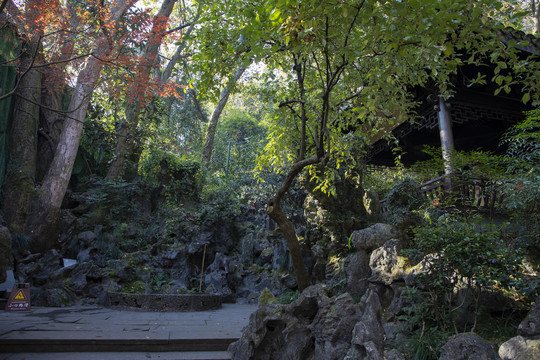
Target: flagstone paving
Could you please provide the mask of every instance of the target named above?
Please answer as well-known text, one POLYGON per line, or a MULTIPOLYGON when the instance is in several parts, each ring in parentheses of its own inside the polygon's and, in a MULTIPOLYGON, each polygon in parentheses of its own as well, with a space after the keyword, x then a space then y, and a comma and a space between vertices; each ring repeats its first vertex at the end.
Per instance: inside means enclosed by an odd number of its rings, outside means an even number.
MULTIPOLYGON (((147 353, 146 359, 205 359, 205 353, 198 357, 181 357, 179 351, 196 351, 200 352, 211 351, 213 355, 209 359, 227 359, 217 352, 224 352, 230 343, 240 337, 241 331, 248 323, 250 314, 257 308, 253 305, 223 304, 222 309, 197 312, 157 312, 123 311, 93 306, 80 306, 61 308, 34 308, 26 312, 0 312, 0 359, 45 359, 45 355, 31 353, 58 352, 72 351, 81 353, 100 352, 99 359, 126 359, 130 357, 120 357, 118 353, 111 358, 103 357, 110 352, 123 352, 123 356, 128 352, 147 353), (26 353, 24 358, 12 353, 26 353)), ((91 359, 77 356, 77 360, 91 359)), ((192 352, 190 356, 199 356, 192 352)), ((55 357, 59 360, 65 358, 55 357)))

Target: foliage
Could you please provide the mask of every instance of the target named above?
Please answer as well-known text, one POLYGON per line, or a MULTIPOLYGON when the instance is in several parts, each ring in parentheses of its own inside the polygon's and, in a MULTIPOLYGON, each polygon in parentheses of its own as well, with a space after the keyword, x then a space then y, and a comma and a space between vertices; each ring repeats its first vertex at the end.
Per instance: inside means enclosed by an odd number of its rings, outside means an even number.
POLYGON ((540 109, 536 109, 525 113, 526 119, 515 125, 505 133, 501 140, 501 145, 507 146, 507 150, 506 155, 511 158, 522 161, 522 165, 526 167, 522 170, 528 171, 532 168, 536 168, 536 172, 540 163, 540 109))
POLYGON ((170 276, 166 273, 156 273, 151 276, 149 282, 148 280, 148 285, 149 285, 153 293, 166 293, 167 288, 171 281, 170 276))
MULTIPOLYGON (((301 6, 293 1, 257 1, 248 8, 234 8, 234 1, 223 5, 211 3, 217 14, 216 24, 220 22, 224 14, 235 20, 230 22, 236 32, 220 32, 208 38, 209 53, 201 52, 200 57, 211 57, 215 63, 217 48, 221 48, 224 57, 239 53, 243 47, 249 49, 248 55, 256 60, 263 59, 269 68, 267 78, 283 84, 274 101, 288 105, 281 107, 272 121, 271 134, 264 166, 290 163, 295 157, 300 140, 299 115, 305 110, 311 135, 306 139, 314 150, 318 145, 313 137, 320 136, 323 129, 318 129, 319 116, 325 116, 326 109, 320 100, 323 93, 332 94, 329 104, 333 118, 327 140, 334 146, 337 138, 364 122, 369 123, 375 129, 404 115, 409 100, 404 86, 420 85, 432 80, 436 82, 442 93, 449 91, 449 75, 466 63, 479 63, 493 60, 486 57, 488 53, 495 53, 494 60, 505 50, 494 36, 490 27, 500 26, 503 21, 519 21, 513 15, 494 17, 502 8, 498 1, 456 2, 378 2, 362 1, 333 5, 316 2, 302 2, 301 6), (297 87, 296 74, 305 62, 311 65, 301 69, 304 93, 297 87), (448 12, 440 12, 439 8, 453 8, 448 12), (471 53, 470 57, 462 56, 463 52, 471 53), (282 76, 273 69, 283 70, 282 76), (324 80, 329 73, 334 78, 324 80), (302 109, 303 102, 309 105, 302 109)), ((515 81, 505 77, 497 81, 505 88, 507 81, 515 81)), ((369 127, 364 126, 362 131, 369 134, 369 127)))
POLYGON ((97 94, 92 99, 84 124, 84 128, 79 150, 83 153, 84 161, 89 168, 91 174, 95 174, 101 176, 105 176, 108 165, 114 153, 114 132, 115 124, 122 115, 122 103, 119 99, 101 94, 97 94))
MULTIPOLYGON (((486 179, 497 180, 504 179, 507 175, 506 171, 508 162, 508 158, 493 153, 479 150, 473 151, 453 151, 451 154, 451 164, 454 172, 464 179, 486 179)), ((432 159, 416 163, 412 166, 412 170, 418 174, 425 181, 430 180, 444 173, 444 161, 442 155, 442 151, 440 147, 431 147, 427 146, 422 150, 432 159)))
POLYGON ((362 181, 365 191, 375 191, 378 195, 380 199, 385 199, 388 195, 395 184, 405 178, 415 178, 418 176, 411 171, 407 171, 404 167, 366 167, 362 181))
POLYGON ((283 305, 291 304, 291 303, 299 298, 301 294, 298 290, 294 290, 296 291, 287 291, 280 295, 277 300, 279 304, 285 304, 283 305))
POLYGON ((226 173, 228 164, 228 176, 242 176, 246 173, 250 173, 255 166, 257 157, 262 150, 265 144, 266 128, 260 124, 250 115, 244 111, 235 109, 231 109, 222 115, 223 119, 219 123, 216 136, 216 141, 212 157, 212 167, 226 173))
POLYGON ((404 179, 395 184, 391 189, 386 199, 386 204, 387 212, 386 217, 388 222, 392 224, 398 225, 413 219, 410 217, 415 215, 413 213, 427 203, 426 197, 422 194, 420 192, 417 181, 411 178, 404 178, 404 179))
POLYGON ((130 183, 122 181, 117 182, 91 178, 87 178, 84 185, 88 189, 85 194, 87 206, 91 206, 95 211, 103 211, 107 213, 103 216, 117 216, 121 218, 128 218, 134 214, 137 209, 135 203, 131 200, 144 194, 146 190, 144 185, 140 183, 130 183))
POLYGON ((540 248, 538 241, 540 234, 540 181, 540 111, 538 109, 527 113, 526 119, 513 127, 503 136, 501 143, 508 146, 507 150, 508 166, 508 176, 504 186, 505 195, 502 206, 511 213, 512 219, 515 226, 513 232, 518 239, 519 245, 527 249, 530 253, 530 258, 536 266, 540 266, 539 262, 534 260, 539 258, 540 248))
POLYGON ((204 222, 215 223, 226 219, 230 220, 233 219, 240 214, 240 204, 235 189, 237 189, 237 182, 233 180, 228 180, 220 176, 208 177, 203 189, 202 198, 202 202, 199 211, 204 222))
POLYGON ((474 331, 477 325, 477 316, 482 313, 480 299, 482 292, 487 291, 498 292, 519 299, 531 300, 536 294, 527 285, 529 279, 524 276, 521 262, 524 256, 523 252, 510 246, 504 241, 500 231, 468 217, 455 217, 446 215, 426 226, 415 228, 414 248, 404 252, 415 262, 422 260, 422 272, 416 276, 420 287, 409 289, 408 297, 412 305, 403 320, 406 320, 410 330, 415 334, 417 351, 430 352, 436 348, 428 338, 432 335, 437 339, 443 339, 443 334, 474 331), (428 329, 439 332, 439 336, 425 333, 428 329))
MULTIPOLYGON (((414 261, 422 261, 422 272, 417 275, 418 287, 408 287, 406 297, 412 305, 407 308, 407 314, 400 318, 412 335, 406 349, 412 357, 422 359, 437 358, 441 346, 450 333, 473 331, 477 328, 478 316, 489 316, 481 311, 480 297, 483 291, 492 291, 516 298, 531 301, 539 290, 527 286, 531 279, 524 277, 521 265, 524 254, 519 249, 513 248, 503 241, 503 237, 500 231, 472 220, 468 217, 456 218, 447 215, 442 217, 432 224, 415 229, 414 248, 403 251, 414 261)), ((485 327, 481 324, 480 329, 486 333, 485 327)))
MULTIPOLYGON (((171 105, 170 110, 157 125, 151 137, 151 141, 156 142, 161 142, 159 146, 170 151, 187 156, 191 154, 196 155, 202 151, 203 135, 203 123, 206 119, 205 112, 201 115, 197 109, 195 96, 193 92, 186 92, 182 101, 174 101, 171 105)), ((200 109, 204 112, 206 109, 200 109)))
POLYGON ((177 155, 171 152, 158 149, 152 151, 143 153, 139 169, 141 175, 152 184, 163 186, 166 194, 170 201, 177 202, 185 199, 198 200, 202 185, 202 176, 200 163, 185 158, 177 155))

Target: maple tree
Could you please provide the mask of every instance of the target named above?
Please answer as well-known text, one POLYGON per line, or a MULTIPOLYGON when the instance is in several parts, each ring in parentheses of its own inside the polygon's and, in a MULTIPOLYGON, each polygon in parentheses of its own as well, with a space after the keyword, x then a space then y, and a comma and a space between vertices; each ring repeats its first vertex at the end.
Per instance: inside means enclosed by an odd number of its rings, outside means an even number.
POLYGON ((122 125, 118 134, 114 160, 109 168, 107 175, 107 179, 116 179, 123 173, 126 156, 131 153, 131 147, 132 141, 128 141, 129 131, 137 127, 141 110, 144 105, 153 96, 152 91, 155 88, 147 86, 150 81, 151 71, 155 66, 158 50, 163 40, 167 33, 169 17, 177 0, 164 0, 160 9, 153 19, 152 24, 152 29, 148 35, 145 47, 137 62, 136 73, 135 77, 137 80, 131 87, 127 96, 127 103, 125 111, 126 120, 122 125))
MULTIPOLYGON (((3 11, 7 14, 5 22, 15 24, 24 47, 21 56, 9 60, 9 64, 17 64, 19 68, 19 79, 13 90, 0 96, 6 98, 15 94, 16 110, 13 117, 15 143, 29 146, 11 146, 10 153, 11 170, 8 175, 7 188, 3 209, 9 224, 15 231, 25 232, 34 239, 34 249, 48 249, 55 242, 46 235, 48 227, 55 222, 71 175, 81 136, 85 117, 93 92, 100 83, 103 67, 134 68, 151 68, 141 61, 152 61, 148 58, 134 57, 130 50, 136 44, 152 38, 144 33, 129 30, 131 25, 141 18, 140 11, 127 12, 137 0, 104 3, 99 1, 89 0, 85 2, 69 1, 62 3, 52 0, 28 0, 19 6, 9 0, 3 11), (48 151, 36 151, 38 133, 44 147, 53 155, 49 159, 37 160, 37 156, 44 156, 48 151), (63 108, 62 97, 69 98, 69 105, 63 108), (42 173, 38 174, 36 163, 42 165, 42 173)), ((150 33, 162 38, 166 32, 166 15, 162 12, 157 15, 150 33)), ((145 91, 132 91, 134 103, 144 101, 146 95, 157 87, 166 88, 163 84, 145 82, 145 91)), ((137 71, 130 84, 143 81, 148 72, 137 71)), ((165 0, 164 7, 170 12, 175 1, 165 0)), ((155 41, 151 46, 159 46, 160 41, 155 41)))

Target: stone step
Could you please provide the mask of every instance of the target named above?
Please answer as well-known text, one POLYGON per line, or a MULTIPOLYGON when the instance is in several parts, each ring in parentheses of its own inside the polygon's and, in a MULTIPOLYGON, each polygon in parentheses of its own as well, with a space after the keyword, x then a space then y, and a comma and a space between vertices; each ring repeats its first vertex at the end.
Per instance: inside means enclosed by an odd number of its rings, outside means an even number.
POLYGON ((82 353, 76 352, 58 352, 54 353, 0 353, 0 360, 74 360, 72 359, 82 360, 159 360, 231 360, 230 354, 226 352, 86 352, 82 353))
POLYGON ((101 339, 79 339, 55 337, 47 339, 32 338, 20 339, 0 339, 0 353, 35 353, 58 352, 196 352, 211 352, 226 351, 230 343, 237 340, 233 338, 193 339, 101 339))

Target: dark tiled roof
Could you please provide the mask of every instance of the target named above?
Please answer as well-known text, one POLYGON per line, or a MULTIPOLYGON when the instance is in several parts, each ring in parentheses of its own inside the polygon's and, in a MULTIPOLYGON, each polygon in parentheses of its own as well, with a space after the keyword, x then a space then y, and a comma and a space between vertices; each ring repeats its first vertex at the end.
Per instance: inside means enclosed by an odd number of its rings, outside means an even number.
POLYGON ((519 42, 523 41, 527 41, 529 45, 523 46, 516 46, 517 49, 528 52, 532 54, 539 54, 540 48, 540 39, 538 36, 531 34, 527 34, 523 31, 519 31, 509 27, 498 31, 498 35, 503 36, 506 42, 513 39, 519 42))

